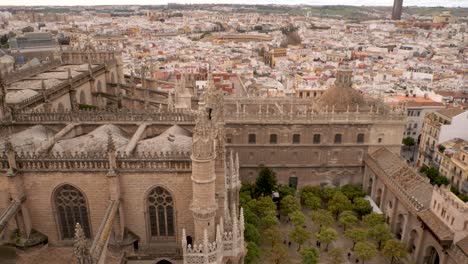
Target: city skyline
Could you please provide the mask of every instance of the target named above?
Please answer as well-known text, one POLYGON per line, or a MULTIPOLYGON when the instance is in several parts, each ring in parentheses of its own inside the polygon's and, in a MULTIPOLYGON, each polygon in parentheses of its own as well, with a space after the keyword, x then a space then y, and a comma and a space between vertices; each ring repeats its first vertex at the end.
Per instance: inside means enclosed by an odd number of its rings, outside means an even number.
MULTIPOLYGON (((42 0, 38 1, 34 0, 1 0, 0 6, 7 6, 11 5, 18 6, 45 6, 49 5, 54 6, 77 6, 82 5, 86 6, 91 5, 164 5, 169 3, 188 4, 250 4, 254 5, 259 4, 278 4, 278 1, 266 0, 256 0, 252 1, 242 0, 222 0, 218 1, 208 0, 164 0, 160 1, 144 0, 139 0, 123 4, 119 1, 113 0, 98 0, 91 3, 89 1, 81 0, 74 1, 68 0, 42 0)), ((347 0, 346 2, 335 0, 307 0, 292 0, 279 4, 290 5, 299 5, 303 4, 308 5, 339 5, 362 6, 393 6, 393 0, 347 0)), ((404 6, 422 6, 435 7, 439 6, 448 7, 468 7, 468 1, 460 0, 438 0, 434 1, 430 0, 408 0, 403 3, 404 6)))

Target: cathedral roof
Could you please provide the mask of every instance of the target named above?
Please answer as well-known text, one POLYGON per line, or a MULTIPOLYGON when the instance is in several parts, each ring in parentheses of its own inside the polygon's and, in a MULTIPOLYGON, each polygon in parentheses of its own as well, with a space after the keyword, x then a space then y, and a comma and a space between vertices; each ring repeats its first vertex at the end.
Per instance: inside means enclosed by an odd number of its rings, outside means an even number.
POLYGON ((155 152, 191 152, 192 144, 191 132, 177 125, 174 125, 168 129, 158 136, 151 138, 139 141, 136 147, 136 152, 154 153, 155 152))
MULTIPOLYGON (((12 134, 10 137, 10 141, 16 152, 32 152, 40 146, 44 142, 53 137, 55 133, 54 131, 45 127, 41 125, 37 125, 28 128, 20 132, 12 134)), ((4 139, 0 139, 0 151, 4 151, 4 147, 6 138, 2 138, 4 139)))
POLYGON ((129 141, 124 134, 124 132, 118 127, 114 125, 109 124, 100 126, 91 132, 87 134, 77 137, 69 139, 65 139, 57 141, 54 145, 52 149, 52 153, 61 152, 69 152, 73 153, 78 152, 100 152, 102 153, 107 152, 107 143, 109 135, 111 135, 115 145, 116 151, 123 151, 129 141))

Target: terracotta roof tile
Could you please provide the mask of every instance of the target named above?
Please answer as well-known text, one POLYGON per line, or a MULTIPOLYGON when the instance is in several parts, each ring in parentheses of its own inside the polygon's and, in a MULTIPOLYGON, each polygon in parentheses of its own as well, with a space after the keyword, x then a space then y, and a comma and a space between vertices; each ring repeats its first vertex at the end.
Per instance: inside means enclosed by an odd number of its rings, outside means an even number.
POLYGON ((430 210, 428 210, 430 209, 419 212, 418 215, 421 219, 434 233, 438 238, 440 240, 453 240, 454 236, 454 232, 452 232, 450 228, 441 220, 430 210))
POLYGON ((460 249, 461 250, 467 255, 468 255, 468 235, 463 238, 464 239, 459 240, 456 244, 460 249))

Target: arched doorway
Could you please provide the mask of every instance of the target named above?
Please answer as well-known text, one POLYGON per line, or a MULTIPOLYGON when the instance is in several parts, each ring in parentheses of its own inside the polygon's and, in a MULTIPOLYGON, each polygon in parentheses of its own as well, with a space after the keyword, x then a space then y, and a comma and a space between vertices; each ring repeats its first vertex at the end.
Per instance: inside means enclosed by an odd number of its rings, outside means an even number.
POLYGON ((57 220, 60 233, 60 237, 62 240, 67 239, 73 239, 75 234, 75 226, 78 222, 80 224, 87 238, 90 238, 90 231, 88 207, 86 199, 83 194, 83 193, 73 186, 68 184, 64 184, 55 191, 53 196, 53 200, 57 216, 57 220))
POLYGON ((424 263, 427 264, 438 264, 440 263, 440 259, 439 255, 437 251, 434 247, 430 246, 426 249, 424 259, 424 263))
POLYGON ((378 189, 377 194, 376 202, 377 206, 379 206, 380 209, 381 207, 381 203, 382 189, 378 189))
POLYGON ((410 236, 408 244, 408 249, 411 254, 415 252, 416 250, 416 242, 418 238, 418 234, 416 230, 413 229, 410 233, 410 236))
POLYGON ((161 260, 155 263, 158 264, 173 264, 169 261, 164 259, 162 260, 161 260))
POLYGON ((369 179, 367 190, 367 195, 369 195, 370 197, 372 190, 373 180, 371 176, 369 179))
POLYGON ((155 240, 175 240, 175 228, 174 205, 174 201, 172 195, 164 187, 158 186, 151 190, 147 197, 148 215, 149 219, 150 231, 151 238, 155 240))
POLYGON ((188 236, 186 237, 187 245, 193 245, 193 241, 191 236, 188 236))

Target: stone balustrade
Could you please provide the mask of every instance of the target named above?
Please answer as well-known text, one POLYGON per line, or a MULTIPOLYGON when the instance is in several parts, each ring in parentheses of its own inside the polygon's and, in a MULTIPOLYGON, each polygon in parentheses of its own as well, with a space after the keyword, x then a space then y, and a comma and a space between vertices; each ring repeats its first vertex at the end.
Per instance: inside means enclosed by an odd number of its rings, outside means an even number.
MULTIPOLYGON (((19 171, 108 171, 110 167, 107 153, 39 153, 21 152, 15 154, 16 165, 19 171)), ((191 166, 190 153, 172 152, 162 152, 158 153, 137 153, 129 155, 125 153, 117 153, 116 157, 117 171, 146 171, 178 171, 191 172, 191 166)), ((7 171, 10 167, 8 160, 7 154, 4 153, 0 158, 0 171, 7 171)))
POLYGON ((44 111, 43 110, 39 111, 34 110, 28 111, 14 111, 12 117, 13 121, 16 123, 34 123, 51 122, 55 123, 78 122, 116 122, 120 123, 127 122, 139 122, 162 123, 185 123, 194 124, 195 120, 195 114, 188 110, 180 109, 174 109, 173 111, 169 111, 156 109, 140 110, 122 109, 108 109, 104 110, 84 110, 72 111, 68 110, 60 111, 56 110, 44 111))

